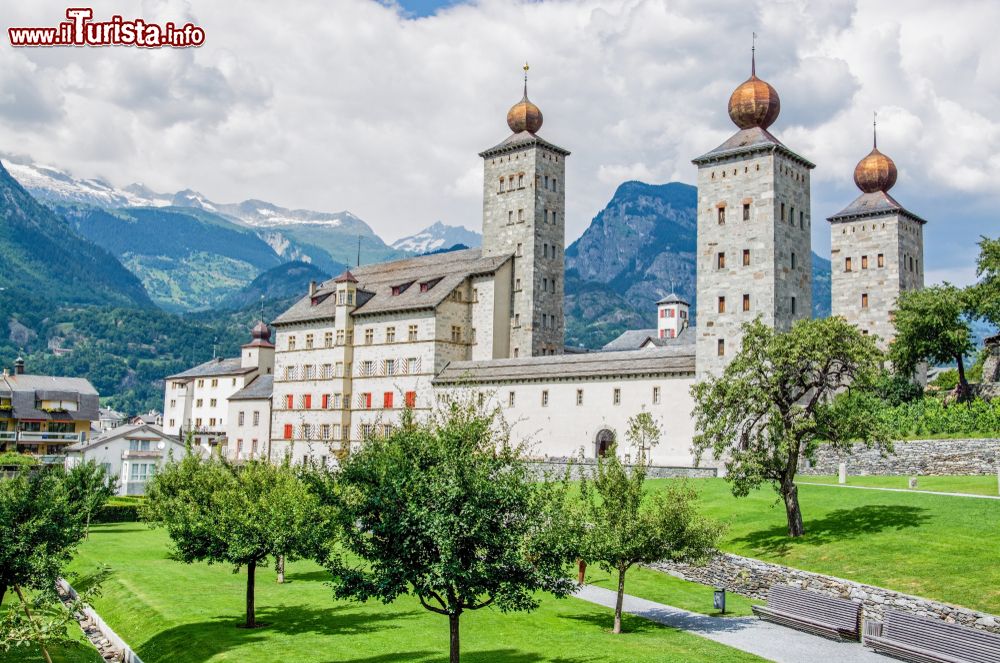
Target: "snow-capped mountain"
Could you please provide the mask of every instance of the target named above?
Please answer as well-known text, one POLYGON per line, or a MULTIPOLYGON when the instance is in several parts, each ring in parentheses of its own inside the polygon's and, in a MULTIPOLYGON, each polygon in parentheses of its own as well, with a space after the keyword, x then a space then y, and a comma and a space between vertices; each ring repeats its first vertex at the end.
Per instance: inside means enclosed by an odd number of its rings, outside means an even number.
POLYGON ((399 239, 390 246, 395 249, 420 254, 426 253, 460 244, 470 247, 477 247, 481 245, 482 235, 461 226, 451 226, 438 222, 413 235, 399 239))

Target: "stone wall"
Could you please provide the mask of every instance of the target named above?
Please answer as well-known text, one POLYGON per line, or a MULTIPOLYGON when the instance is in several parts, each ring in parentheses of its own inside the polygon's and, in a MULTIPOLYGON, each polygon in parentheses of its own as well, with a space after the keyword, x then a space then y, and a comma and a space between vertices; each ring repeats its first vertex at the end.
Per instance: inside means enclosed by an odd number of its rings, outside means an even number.
MULTIPOLYGON (((705 467, 682 467, 651 465, 648 469, 647 478, 653 479, 668 478, 714 478, 718 476, 717 468, 705 467)), ((541 478, 547 474, 561 477, 566 470, 567 465, 570 461, 566 459, 549 459, 542 461, 532 461, 527 464, 536 477, 541 478)), ((572 478, 579 479, 581 474, 593 472, 596 465, 596 460, 591 458, 581 460, 577 459, 573 460, 572 478)))
POLYGON ((955 440, 918 440, 895 443, 894 453, 884 457, 878 450, 867 449, 862 445, 857 445, 847 454, 823 447, 818 450, 813 464, 802 460, 798 473, 802 475, 837 475, 840 462, 846 462, 848 475, 934 476, 941 475, 984 475, 996 473, 1000 465, 1000 439, 959 439, 955 440))
POLYGON ((687 580, 720 587, 756 599, 765 600, 769 588, 774 585, 788 585, 830 596, 852 600, 862 604, 864 620, 883 621, 885 608, 937 619, 1000 634, 1000 617, 869 585, 800 570, 730 554, 720 554, 709 563, 701 567, 677 563, 663 563, 650 565, 656 569, 687 580))

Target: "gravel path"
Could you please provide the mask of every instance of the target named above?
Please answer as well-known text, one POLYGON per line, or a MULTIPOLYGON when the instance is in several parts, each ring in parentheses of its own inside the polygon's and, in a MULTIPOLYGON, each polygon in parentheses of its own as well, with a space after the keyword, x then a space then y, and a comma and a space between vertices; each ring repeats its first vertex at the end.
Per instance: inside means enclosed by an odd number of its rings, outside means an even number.
MULTIPOLYGON (((779 663, 816 663, 825 662, 852 663, 886 663, 890 660, 865 648, 859 643, 838 642, 784 627, 752 617, 719 618, 695 613, 631 596, 625 595, 623 606, 625 612, 692 633, 779 663)), ((586 584, 575 594, 577 598, 614 609, 616 593, 610 590, 586 584)))

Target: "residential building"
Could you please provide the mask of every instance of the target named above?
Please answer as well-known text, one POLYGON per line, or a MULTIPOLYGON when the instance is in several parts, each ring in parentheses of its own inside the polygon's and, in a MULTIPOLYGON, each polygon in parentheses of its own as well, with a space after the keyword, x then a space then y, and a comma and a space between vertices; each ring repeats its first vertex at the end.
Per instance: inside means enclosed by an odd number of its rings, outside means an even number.
POLYGON ((118 495, 137 496, 145 494, 146 484, 166 462, 173 458, 179 460, 185 452, 185 446, 180 440, 163 432, 161 428, 152 424, 127 424, 104 432, 85 442, 79 442, 67 447, 67 468, 83 462, 93 461, 104 468, 108 475, 117 478, 118 495))
POLYGON ((225 438, 229 408, 228 399, 260 376, 272 374, 274 364, 274 346, 270 341, 270 328, 261 321, 256 324, 251 331, 251 341, 241 347, 241 357, 213 359, 186 371, 167 377, 165 383, 164 408, 164 433, 183 439, 190 435, 196 445, 209 447, 220 444, 225 438))
POLYGON ((64 463, 65 449, 72 443, 88 441, 93 423, 99 421, 99 395, 87 379, 25 374, 23 360, 18 358, 12 374, 5 368, 0 376, 0 450, 31 454, 46 463, 64 463))
POLYGON ((265 374, 257 377, 248 385, 229 397, 226 430, 226 438, 221 451, 222 455, 234 461, 254 459, 270 459, 271 437, 273 374, 265 374))

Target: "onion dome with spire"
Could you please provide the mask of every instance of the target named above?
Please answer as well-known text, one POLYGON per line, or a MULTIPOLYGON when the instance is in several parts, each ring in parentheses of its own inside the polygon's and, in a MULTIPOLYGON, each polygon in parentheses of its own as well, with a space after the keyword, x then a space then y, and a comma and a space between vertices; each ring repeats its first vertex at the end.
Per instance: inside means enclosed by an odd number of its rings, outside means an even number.
POLYGON ((526 131, 534 135, 542 127, 543 117, 539 108, 527 98, 527 74, 529 67, 526 62, 524 66, 524 92, 522 100, 511 107, 507 115, 507 123, 514 134, 526 131))
POLYGON ((897 169, 892 159, 880 152, 877 147, 877 137, 873 126, 873 150, 857 164, 854 173, 854 180, 859 189, 866 193, 871 193, 879 191, 886 192, 893 187, 897 179, 897 169))
POLYGON ((728 112, 733 122, 741 129, 748 129, 756 127, 766 130, 777 118, 780 112, 780 100, 776 91, 771 85, 757 77, 755 71, 755 49, 752 56, 752 64, 751 77, 739 86, 732 94, 729 101, 728 112))
POLYGON ((263 320, 259 320, 251 330, 251 341, 242 347, 260 346, 269 347, 274 347, 270 341, 271 335, 271 329, 263 320))

